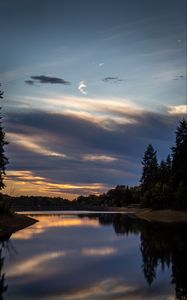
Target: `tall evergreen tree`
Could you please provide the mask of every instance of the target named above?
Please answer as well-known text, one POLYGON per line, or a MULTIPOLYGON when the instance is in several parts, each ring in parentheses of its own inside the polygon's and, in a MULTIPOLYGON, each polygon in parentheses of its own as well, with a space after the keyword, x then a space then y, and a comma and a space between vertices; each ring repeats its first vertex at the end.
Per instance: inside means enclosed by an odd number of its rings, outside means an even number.
POLYGON ((160 163, 159 168, 159 182, 163 184, 168 184, 168 186, 171 182, 171 164, 172 164, 170 155, 168 155, 166 161, 162 160, 160 163))
POLYGON ((172 149, 172 154, 173 158, 172 165, 173 183, 175 189, 179 186, 179 183, 183 183, 186 187, 187 185, 187 122, 184 118, 182 121, 180 121, 176 131, 176 140, 175 145, 172 149))
MULTIPOLYGON (((1 190, 5 187, 4 180, 6 166, 8 162, 8 160, 6 156, 5 157, 5 152, 4 147, 7 143, 6 139, 5 138, 5 133, 3 129, 2 122, 1 109, 1 105, 0 107, 0 190, 1 190)), ((0 99, 3 99, 3 93, 4 92, 0 91, 0 99)))
POLYGON ((151 189, 156 183, 158 179, 158 164, 157 159, 156 152, 151 144, 149 144, 145 152, 142 163, 143 167, 143 171, 142 176, 140 182, 141 182, 142 192, 145 192, 151 189))

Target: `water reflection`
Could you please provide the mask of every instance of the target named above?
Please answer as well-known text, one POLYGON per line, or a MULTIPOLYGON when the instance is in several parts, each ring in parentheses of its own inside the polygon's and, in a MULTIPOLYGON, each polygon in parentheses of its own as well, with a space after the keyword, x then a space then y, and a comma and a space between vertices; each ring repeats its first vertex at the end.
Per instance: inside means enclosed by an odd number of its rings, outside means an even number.
POLYGON ((8 287, 8 286, 5 281, 5 273, 3 271, 4 262, 5 258, 3 254, 3 250, 5 249, 9 249, 8 246, 8 242, 9 236, 8 236, 4 238, 0 238, 0 300, 3 300, 3 294, 7 291, 8 287))
MULTIPOLYGON (((86 300, 123 299, 131 300, 138 299, 165 299, 170 300, 175 299, 182 300, 187 299, 187 268, 186 255, 187 251, 186 224, 165 224, 151 223, 131 218, 123 214, 96 214, 88 215, 82 214, 80 215, 35 216, 41 221, 28 228, 13 235, 11 239, 18 253, 13 260, 7 259, 4 268, 9 288, 6 294, 6 299, 26 299, 67 300, 82 299, 86 300)), ((6 284, 1 270, 0 275, 3 279, 1 285, 6 291, 6 284)))
POLYGON ((29 214, 30 217, 34 217, 36 219, 40 221, 36 223, 34 227, 34 231, 30 229, 30 227, 26 228, 25 230, 19 231, 14 234, 14 239, 29 239, 34 235, 43 233, 49 229, 54 227, 100 227, 98 220, 93 218, 94 219, 89 219, 86 215, 83 221, 81 218, 74 217, 69 215, 61 215, 57 214, 45 215, 38 215, 40 214, 35 215, 29 214))
POLYGON ((156 272, 157 268, 161 263, 162 270, 169 268, 171 264, 172 271, 171 278, 171 282, 175 287, 176 299, 182 300, 187 299, 187 261, 186 257, 187 251, 187 237, 186 239, 187 226, 185 223, 181 224, 171 224, 151 223, 146 221, 130 218, 124 215, 101 215, 95 216, 101 224, 106 225, 112 223, 116 233, 125 235, 132 234, 136 234, 140 232, 140 238, 141 244, 140 249, 142 256, 142 269, 145 279, 150 286, 156 278, 156 272))

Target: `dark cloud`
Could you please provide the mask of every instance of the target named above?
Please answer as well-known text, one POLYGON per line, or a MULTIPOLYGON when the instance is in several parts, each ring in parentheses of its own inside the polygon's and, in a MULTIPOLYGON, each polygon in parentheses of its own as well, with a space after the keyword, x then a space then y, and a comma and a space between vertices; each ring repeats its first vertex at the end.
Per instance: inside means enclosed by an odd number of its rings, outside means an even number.
POLYGON ((145 145, 151 141, 157 143, 167 143, 173 139, 173 131, 175 128, 177 121, 176 117, 145 112, 135 117, 136 123, 119 125, 116 123, 115 130, 111 131, 104 128, 98 125, 74 116, 68 116, 60 114, 53 114, 36 111, 32 111, 34 112, 9 114, 9 118, 7 120, 6 129, 10 132, 25 134, 30 134, 28 136, 41 135, 50 140, 49 146, 56 146, 55 151, 59 152, 60 150, 67 151, 74 155, 78 153, 89 153, 92 148, 94 153, 107 152, 108 155, 129 155, 135 158, 141 152, 145 145), (139 147, 136 146, 138 143, 139 147))
POLYGON ((124 81, 124 80, 118 77, 106 77, 101 80, 104 82, 115 83, 119 83, 124 81))
POLYGON ((25 83, 32 85, 36 82, 37 82, 44 84, 48 84, 46 83, 53 84, 57 84, 68 85, 72 84, 70 82, 65 80, 62 78, 53 77, 42 75, 38 76, 31 76, 29 77, 33 80, 26 80, 25 83))
POLYGON ((172 80, 184 80, 185 78, 185 76, 183 75, 176 75, 176 77, 172 80))
POLYGON ((38 176, 42 176, 53 182, 80 183, 93 183, 95 182, 113 186, 117 184, 137 184, 141 173, 141 160, 146 147, 150 142, 158 151, 158 158, 161 159, 166 157, 174 143, 174 133, 178 119, 174 116, 164 115, 157 113, 145 112, 139 115, 134 115, 135 123, 119 125, 115 123, 115 130, 108 130, 98 125, 74 116, 70 116, 59 114, 52 114, 39 111, 33 111, 22 113, 10 113, 6 123, 7 132, 25 135, 25 136, 37 141, 37 137, 43 137, 40 146, 54 152, 67 154, 66 158, 61 157, 49 156, 34 152, 34 149, 29 149, 20 144, 18 145, 11 143, 7 148, 7 153, 10 158, 10 162, 9 169, 20 170, 31 170, 38 176), (83 160, 83 156, 87 154, 98 155, 109 155, 118 159, 111 162, 83 160))

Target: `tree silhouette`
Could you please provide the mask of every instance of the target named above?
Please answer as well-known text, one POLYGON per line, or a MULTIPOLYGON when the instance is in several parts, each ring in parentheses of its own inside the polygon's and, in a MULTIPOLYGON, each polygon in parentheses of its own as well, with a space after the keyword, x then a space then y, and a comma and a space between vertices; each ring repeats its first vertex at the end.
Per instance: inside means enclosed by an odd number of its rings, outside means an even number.
POLYGON ((158 164, 156 154, 156 152, 151 144, 149 144, 145 152, 142 163, 143 167, 143 171, 142 176, 140 181, 141 183, 142 191, 144 192, 150 190, 154 185, 157 181, 158 177, 158 164))
POLYGON ((177 127, 176 136, 176 140, 175 145, 172 149, 173 163, 172 163, 173 183, 173 184, 176 189, 181 181, 186 187, 187 185, 187 178, 186 174, 187 166, 187 121, 183 120, 179 122, 179 126, 177 127))
MULTIPOLYGON (((1 109, 1 105, 0 108, 0 190, 1 190, 5 187, 4 180, 6 166, 8 162, 8 160, 5 154, 4 146, 8 144, 5 138, 5 133, 3 129, 2 122, 1 109)), ((4 92, 0 91, 0 99, 3 99, 3 93, 4 92)))
POLYGON ((171 184, 171 175, 172 167, 172 163, 170 155, 168 155, 166 161, 162 160, 160 163, 159 168, 159 182, 161 182, 163 184, 169 184, 167 185, 171 184))

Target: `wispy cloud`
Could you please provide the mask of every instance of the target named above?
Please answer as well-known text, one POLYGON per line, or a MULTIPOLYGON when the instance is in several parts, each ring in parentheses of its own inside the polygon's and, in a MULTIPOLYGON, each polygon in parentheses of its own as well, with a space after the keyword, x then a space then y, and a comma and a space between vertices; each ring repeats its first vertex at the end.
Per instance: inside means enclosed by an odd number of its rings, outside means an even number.
POLYGON ((87 86, 84 81, 80 81, 79 84, 78 89, 82 94, 86 95, 87 93, 85 89, 87 88, 87 86))
POLYGON ((48 76, 42 75, 38 75, 40 76, 30 76, 31 80, 26 80, 25 83, 29 85, 35 85, 33 84, 40 82, 38 83, 45 84, 57 84, 68 85, 72 84, 70 82, 65 80, 62 78, 48 76))
POLYGON ((99 67, 103 67, 104 65, 103 61, 102 63, 99 63, 98 65, 99 67))

